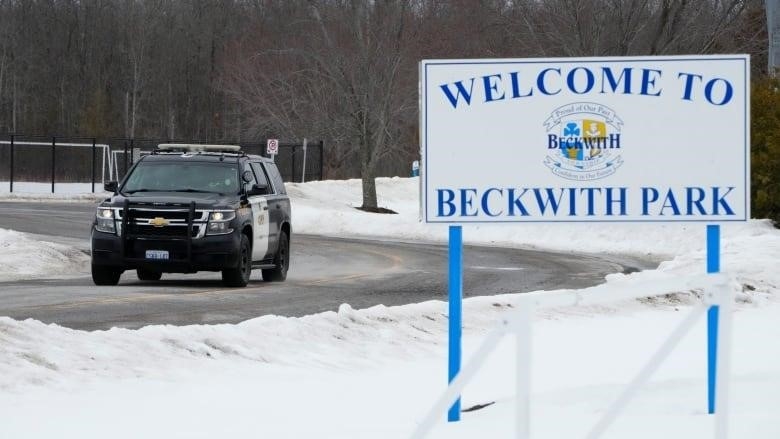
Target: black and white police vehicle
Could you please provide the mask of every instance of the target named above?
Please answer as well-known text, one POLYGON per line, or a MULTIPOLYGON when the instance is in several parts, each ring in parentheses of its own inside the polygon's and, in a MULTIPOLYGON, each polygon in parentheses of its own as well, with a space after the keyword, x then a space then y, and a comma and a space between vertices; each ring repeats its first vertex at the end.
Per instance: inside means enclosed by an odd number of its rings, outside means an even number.
POLYGON ((282 281, 286 279, 290 258, 291 217, 289 200, 278 167, 269 159, 243 153, 237 145, 161 144, 155 151, 140 158, 120 183, 113 181, 105 184, 105 189, 114 194, 99 205, 93 225, 91 243, 91 269, 95 285, 116 285, 124 271, 135 269, 140 280, 159 280, 163 273, 193 273, 199 271, 221 271, 224 284, 233 287, 247 286, 252 268, 260 268, 265 281, 282 281))

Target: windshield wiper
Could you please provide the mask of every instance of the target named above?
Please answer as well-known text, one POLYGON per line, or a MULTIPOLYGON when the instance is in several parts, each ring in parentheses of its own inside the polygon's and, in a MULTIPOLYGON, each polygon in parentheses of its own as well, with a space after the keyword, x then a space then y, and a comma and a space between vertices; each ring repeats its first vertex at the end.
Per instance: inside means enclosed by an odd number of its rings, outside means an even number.
POLYGON ((185 188, 181 189, 173 189, 169 191, 174 192, 179 192, 198 193, 214 193, 222 195, 222 193, 216 192, 197 189, 191 188, 185 188))
POLYGON ((124 193, 131 194, 133 194, 137 192, 155 192, 160 190, 153 189, 141 188, 142 189, 137 189, 126 191, 124 191, 124 193))

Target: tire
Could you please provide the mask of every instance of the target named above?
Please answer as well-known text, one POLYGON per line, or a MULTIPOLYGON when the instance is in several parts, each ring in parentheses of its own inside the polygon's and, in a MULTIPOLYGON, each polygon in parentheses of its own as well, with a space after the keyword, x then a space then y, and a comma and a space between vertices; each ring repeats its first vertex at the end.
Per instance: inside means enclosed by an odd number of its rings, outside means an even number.
POLYGON ((118 283, 123 270, 114 267, 97 265, 91 264, 91 270, 92 278, 95 285, 102 286, 116 286, 118 283))
POLYGON ((159 281, 162 276, 162 272, 159 272, 146 269, 140 269, 140 268, 136 270, 137 276, 139 280, 146 281, 159 281))
POLYGON ((251 276, 252 264, 251 246, 248 238, 242 234, 241 236, 238 266, 235 268, 226 269, 222 271, 222 279, 225 285, 229 287, 245 287, 248 283, 251 276))
POLYGON ((289 238, 286 232, 282 231, 279 238, 279 245, 274 260, 275 268, 271 269, 262 269, 262 275, 263 279, 268 282, 275 281, 282 281, 286 280, 290 260, 289 247, 289 238))

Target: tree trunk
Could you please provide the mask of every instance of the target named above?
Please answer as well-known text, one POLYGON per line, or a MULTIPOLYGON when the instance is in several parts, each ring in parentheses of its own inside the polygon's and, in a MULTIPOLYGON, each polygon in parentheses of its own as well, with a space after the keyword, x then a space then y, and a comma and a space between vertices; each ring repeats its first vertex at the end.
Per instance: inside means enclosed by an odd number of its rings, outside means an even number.
POLYGON ((16 72, 14 69, 13 80, 13 86, 12 109, 12 132, 15 133, 17 132, 17 79, 16 72))
POLYGON ((65 79, 64 73, 60 81, 60 128, 61 132, 67 132, 66 125, 66 115, 65 92, 65 79))
MULTIPOLYGON (((140 53, 142 54, 133 56, 133 79, 131 99, 131 105, 129 137, 131 138, 135 138, 136 124, 136 118, 138 110, 138 97, 140 77, 140 64, 143 59, 143 52, 140 53)), ((140 49, 142 52, 143 48, 140 49)))
POLYGON ((129 91, 126 91, 124 99, 124 115, 123 119, 124 131, 125 138, 129 138, 129 91))
POLYGON ((375 211, 378 207, 376 188, 375 173, 374 168, 364 163, 361 168, 362 190, 363 200, 361 208, 364 210, 375 211))
POLYGON ((136 124, 136 117, 138 109, 137 96, 134 90, 132 97, 131 115, 130 120, 130 125, 129 138, 135 138, 136 124))
POLYGON ((169 140, 173 140, 175 137, 175 112, 173 102, 172 84, 169 80, 168 84, 168 136, 169 140))
POLYGON ((371 211, 376 211, 378 207, 376 188, 376 169, 373 151, 377 147, 368 128, 365 118, 366 111, 362 111, 363 116, 358 121, 358 129, 361 133, 359 138, 360 146, 361 172, 363 199, 362 210, 371 211))
MULTIPOLYGON (((3 56, 2 57, 2 61, 0 64, 0 105, 2 104, 3 90, 4 79, 5 75, 4 75, 6 68, 6 50, 4 46, 3 56)), ((2 118, 1 120, 0 118, 0 125, 3 121, 2 118)))
POLYGON ((242 136, 242 120, 240 108, 237 104, 237 109, 235 113, 236 117, 236 140, 240 143, 242 139, 241 134, 242 136))

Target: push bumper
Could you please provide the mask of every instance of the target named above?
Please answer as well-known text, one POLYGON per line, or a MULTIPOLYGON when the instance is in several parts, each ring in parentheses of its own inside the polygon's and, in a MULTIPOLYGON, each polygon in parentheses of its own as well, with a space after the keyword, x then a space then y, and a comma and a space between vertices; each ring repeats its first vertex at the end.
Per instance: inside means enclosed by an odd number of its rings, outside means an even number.
POLYGON ((190 273, 198 271, 220 271, 224 269, 237 267, 239 262, 240 232, 236 231, 225 235, 206 236, 195 239, 163 239, 152 237, 143 237, 123 238, 114 234, 92 230, 92 265, 111 266, 126 270, 140 268, 164 272, 190 273), (169 259, 146 259, 146 250, 168 251, 169 259))

